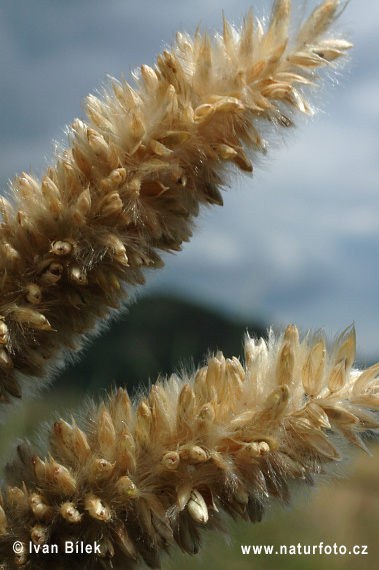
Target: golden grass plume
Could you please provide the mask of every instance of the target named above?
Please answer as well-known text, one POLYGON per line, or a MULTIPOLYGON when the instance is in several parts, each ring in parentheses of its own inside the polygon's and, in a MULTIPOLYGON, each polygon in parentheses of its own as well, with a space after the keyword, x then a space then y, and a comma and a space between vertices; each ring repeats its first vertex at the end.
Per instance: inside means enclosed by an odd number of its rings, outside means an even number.
POLYGON ((152 69, 144 64, 135 74, 136 86, 132 87, 123 80, 112 79, 101 97, 88 96, 85 104, 86 121, 76 119, 68 130, 68 145, 41 179, 31 173, 23 173, 12 183, 10 200, 0 197, 1 224, 0 234, 0 401, 5 402, 21 397, 24 385, 30 390, 43 386, 50 367, 57 364, 64 351, 78 350, 81 339, 96 329, 97 324, 123 303, 135 285, 145 283, 144 269, 162 267, 161 252, 175 252, 190 238, 194 219, 202 205, 223 204, 220 192, 232 165, 249 174, 256 156, 266 150, 265 132, 289 128, 296 114, 313 112, 305 94, 317 83, 319 70, 333 68, 333 63, 351 47, 350 43, 333 35, 325 35, 338 15, 341 7, 339 0, 325 1, 316 8, 293 37, 289 39, 290 0, 279 0, 275 3, 267 30, 249 11, 240 30, 233 29, 225 20, 222 33, 214 38, 197 31, 194 37, 179 33, 171 50, 165 50, 152 69))
POLYGON ((115 570, 132 568, 143 559, 151 568, 159 568, 161 556, 175 543, 184 551, 193 554, 198 552, 205 529, 222 529, 224 513, 234 518, 260 522, 268 505, 274 501, 288 506, 297 488, 311 486, 325 475, 335 474, 350 442, 366 451, 362 435, 379 427, 379 422, 373 411, 379 406, 379 363, 361 372, 353 367, 355 352, 355 332, 352 326, 342 333, 331 350, 327 349, 323 333, 308 334, 301 340, 296 326, 290 325, 279 338, 271 332, 267 341, 246 337, 244 363, 237 358, 227 359, 219 352, 191 376, 173 376, 157 381, 146 396, 131 403, 126 391, 120 388, 99 405, 93 403, 69 423, 61 418, 48 429, 49 448, 41 453, 26 442, 17 447, 18 458, 6 469, 8 481, 0 511, 0 562, 9 570, 20 567, 30 570, 87 568, 92 569, 111 568, 115 570), (65 543, 81 543, 98 547, 97 553, 64 556, 65 543), (20 551, 14 555, 12 548, 14 541, 20 541, 20 551), (58 553, 51 553, 51 545, 57 545, 58 553))

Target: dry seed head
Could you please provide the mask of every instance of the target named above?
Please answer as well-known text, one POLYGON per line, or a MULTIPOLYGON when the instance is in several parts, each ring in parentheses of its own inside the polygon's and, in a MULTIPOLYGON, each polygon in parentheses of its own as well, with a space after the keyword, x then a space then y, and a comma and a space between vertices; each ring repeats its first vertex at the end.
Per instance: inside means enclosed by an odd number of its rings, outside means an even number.
MULTIPOLYGON (((225 187, 224 171, 233 167, 250 173, 258 155, 267 148, 266 132, 290 126, 297 115, 312 112, 306 93, 319 80, 314 70, 328 69, 352 47, 350 43, 333 35, 324 36, 338 15, 339 1, 333 0, 320 4, 290 40, 288 24, 291 4, 288 0, 278 0, 274 5, 271 20, 266 28, 249 13, 239 31, 224 21, 223 35, 214 39, 198 30, 194 38, 178 33, 176 44, 158 57, 156 67, 142 66, 134 89, 123 80, 112 80, 100 98, 90 94, 85 105, 87 120, 75 120, 68 130, 68 148, 56 156, 55 164, 49 167, 41 182, 32 174, 22 173, 14 182, 15 207, 4 198, 0 198, 0 209, 3 219, 0 253, 2 264, 7 270, 0 287, 0 313, 16 321, 7 304, 11 298, 22 311, 25 300, 33 305, 46 301, 54 310, 55 333, 49 325, 51 314, 19 317, 19 326, 8 327, 11 331, 12 361, 22 380, 36 369, 26 359, 36 341, 47 349, 55 342, 54 361, 69 344, 74 348, 73 336, 93 332, 100 317, 104 318, 125 299, 125 288, 144 283, 144 275, 137 267, 161 268, 160 251, 178 251, 191 234, 192 220, 198 216, 200 204, 223 204, 220 187, 225 187), (116 241, 104 256, 104 236, 116 236, 116 241), (31 291, 25 277, 42 291, 31 291), (24 296, 14 289, 14 282, 22 285, 24 296), (37 333, 24 334, 26 324, 37 333), (98 275, 105 276, 98 290, 98 275), (41 330, 47 331, 43 339, 37 334, 41 330)), ((296 344, 296 330, 283 340, 296 344)), ((352 353, 351 339, 342 350, 352 353)), ((5 382, 1 382, 0 391, 8 392, 5 382)), ((347 368, 352 358, 345 354, 347 368)), ((237 393, 242 387, 233 380, 237 393)), ((39 376, 44 376, 42 361, 39 376)))
POLYGON ((127 392, 125 389, 119 388, 115 396, 114 405, 110 408, 113 419, 115 426, 124 426, 130 421, 131 413, 131 405, 129 397, 127 392))
POLYGON ((138 408, 137 413, 135 433, 136 442, 143 448, 147 448, 149 444, 151 431, 151 421, 152 417, 150 408, 148 404, 145 400, 142 400, 138 408))
POLYGON ((361 393, 364 393, 369 390, 370 386, 375 378, 379 373, 379 364, 375 364, 360 374, 358 378, 354 383, 352 391, 354 395, 361 393))
MULTIPOLYGON (((83 153, 78 146, 74 143, 73 147, 72 152, 73 157, 78 167, 81 171, 87 178, 91 178, 91 170, 92 166, 90 160, 83 153)), ((72 126, 73 131, 75 132, 76 128, 75 129, 75 122, 72 126)))
POLYGON ((89 190, 88 188, 82 192, 77 199, 76 208, 77 211, 84 216, 86 216, 89 212, 91 208, 91 195, 89 190))
POLYGON ((59 464, 50 456, 50 468, 48 472, 48 476, 55 485, 58 492, 64 495, 70 495, 74 493, 76 489, 76 479, 72 474, 69 469, 59 464))
POLYGON ((51 326, 46 317, 42 314, 35 310, 24 307, 15 307, 11 314, 12 319, 28 326, 35 330, 51 330, 51 326))
POLYGON ((118 442, 118 453, 119 461, 123 471, 134 472, 136 467, 136 452, 134 440, 128 430, 124 430, 119 437, 118 442))
POLYGON ((288 325, 285 331, 283 338, 285 341, 289 341, 295 348, 298 346, 299 342, 299 332, 297 327, 293 324, 289 325, 288 325))
POLYGON ((123 476, 116 480, 115 485, 116 492, 122 497, 127 498, 133 498, 137 496, 138 490, 136 486, 131 479, 127 476, 123 476))
POLYGON ((32 304, 36 305, 40 303, 42 299, 42 291, 39 285, 38 285, 34 283, 30 283, 25 286, 24 292, 25 290, 25 296, 26 300, 32 304))
POLYGON ((87 134, 89 145, 92 150, 101 160, 106 161, 108 152, 108 145, 104 139, 99 133, 92 129, 87 129, 87 134))
POLYGON ((202 422, 203 424, 206 423, 211 424, 214 422, 216 415, 215 417, 215 412, 214 407, 211 402, 202 406, 202 407, 199 414, 199 418, 202 422))
POLYGON ((294 353, 291 342, 287 341, 284 345, 280 353, 277 370, 277 375, 278 383, 283 385, 287 385, 291 383, 294 366, 294 353))
POLYGON ((195 395, 194 391, 192 387, 188 385, 184 385, 181 391, 179 396, 178 407, 178 415, 177 420, 179 425, 181 423, 183 418, 187 416, 192 417, 194 413, 195 399, 195 395))
POLYGON ((59 422, 55 422, 53 428, 54 426, 54 432, 57 438, 67 447, 71 447, 73 439, 72 432, 72 427, 68 423, 61 419, 59 422))
POLYGON ((73 433, 72 431, 73 436, 72 441, 73 447, 75 454, 80 461, 84 462, 90 456, 91 450, 86 436, 83 431, 79 429, 74 420, 72 422, 73 433))
POLYGON ((235 358, 226 361, 221 353, 209 358, 207 365, 191 377, 161 379, 141 401, 130 404, 123 388, 111 394, 108 401, 88 409, 82 432, 73 421, 60 420, 53 425, 49 437, 52 453, 59 455, 47 462, 31 451, 31 468, 23 458, 29 454, 25 451, 7 472, 18 481, 10 482, 0 516, 2 539, 7 544, 15 540, 14 530, 22 543, 27 528, 30 540, 51 542, 57 534, 65 535, 68 526, 75 541, 94 528, 103 538, 105 552, 124 562, 139 556, 153 556, 157 566, 160 552, 174 541, 192 553, 200 547, 200 526, 221 523, 217 509, 223 509, 234 517, 260 521, 269 503, 275 501, 288 505, 296 485, 309 485, 313 477, 336 470, 345 450, 342 438, 367 451, 361 437, 363 432, 377 428, 379 424, 373 412, 379 406, 377 377, 379 365, 359 374, 353 367, 346 367, 346 360, 351 357, 351 346, 343 335, 330 353, 321 332, 299 338, 291 328, 277 339, 270 333, 269 342, 246 339, 247 363, 241 363, 235 358), (287 377, 291 369, 291 383, 273 386, 278 377, 287 377), (225 375, 233 393, 225 398, 225 375), (213 401, 205 401, 210 387, 214 396, 213 401))
POLYGON ((33 456, 31 460, 31 467, 37 481, 38 482, 36 483, 45 481, 47 473, 47 466, 45 462, 41 460, 39 456, 33 456))
POLYGON ((61 198, 60 197, 60 192, 58 188, 52 179, 48 176, 44 176, 43 181, 42 179, 41 190, 43 195, 47 198, 52 197, 52 196, 57 199, 61 198))
MULTIPOLYGON (((209 456, 205 450, 199 446, 195 445, 196 446, 191 446, 186 450, 188 454, 187 457, 190 463, 194 464, 198 463, 202 463, 208 460, 209 456)), ((181 455, 183 456, 183 452, 181 455)))
POLYGON ((334 366, 331 371, 329 376, 328 387, 331 392, 336 392, 340 390, 344 386, 346 377, 345 374, 346 363, 345 359, 344 359, 334 366))
POLYGON ((110 234, 106 234, 108 235, 102 236, 101 242, 110 250, 113 256, 123 258, 121 257, 125 257, 126 261, 125 265, 127 265, 126 249, 122 241, 117 236, 110 234))
POLYGON ((26 507, 27 503, 27 497, 24 491, 17 487, 8 487, 7 492, 8 490, 8 498, 9 502, 13 507, 17 507, 18 508, 23 509, 26 507))
POLYGON ((83 513, 80 513, 73 502, 64 502, 60 507, 60 513, 62 517, 70 523, 80 523, 83 517, 83 513))
POLYGON ((304 365, 303 370, 303 385, 306 393, 312 397, 318 395, 321 389, 321 385, 325 368, 326 349, 324 339, 319 339, 310 352, 304 365))
POLYGON ((324 404, 323 409, 327 415, 330 422, 339 426, 343 425, 356 424, 358 423, 358 418, 353 414, 343 408, 342 408, 337 405, 333 406, 329 406, 324 404))
POLYGON ((44 523, 48 523, 52 521, 54 516, 54 511, 51 507, 47 505, 45 499, 41 495, 37 493, 33 493, 30 497, 30 506, 33 513, 36 518, 44 523))
MULTIPOLYGON (((279 415, 285 411, 285 408, 290 395, 289 387, 285 384, 280 386, 275 389, 268 395, 266 400, 264 404, 264 410, 267 414, 267 419, 270 420, 276 419, 279 415)), ((277 363, 280 364, 280 361, 277 363)))
POLYGON ((190 499, 187 505, 188 511, 191 516, 196 522, 203 523, 207 523, 209 518, 208 509, 203 497, 201 493, 198 490, 194 489, 191 492, 190 499))
POLYGON ((64 268, 60 263, 52 262, 47 268, 44 272, 39 279, 39 284, 42 286, 47 286, 56 285, 61 278, 64 268))
POLYGON ((115 463, 111 463, 105 459, 94 459, 89 468, 88 475, 90 482, 99 482, 110 479, 114 471, 115 463))
POLYGON ((69 241, 62 241, 58 240, 51 243, 50 252, 51 252, 58 256, 65 256, 70 255, 73 249, 73 244, 69 241))
POLYGON ((270 447, 267 443, 263 441, 259 442, 255 441, 257 442, 253 442, 250 444, 246 444, 241 450, 245 452, 252 456, 253 459, 259 457, 267 455, 270 453, 270 447))
POLYGON ((72 281, 73 282, 78 285, 83 286, 87 285, 88 281, 86 274, 78 267, 76 266, 71 266, 69 270, 69 276, 72 281))
POLYGON ((86 496, 84 502, 84 509, 88 512, 91 517, 100 521, 109 522, 111 519, 111 514, 108 508, 102 503, 101 499, 91 493, 90 495, 86 496))
POLYGON ((85 434, 78 428, 74 420, 71 425, 61 419, 59 422, 55 422, 53 427, 54 429, 54 434, 58 440, 63 445, 60 449, 67 457, 76 462, 77 460, 82 461, 86 461, 90 455, 91 451, 85 434))
POLYGON ((103 403, 102 408, 97 420, 98 440, 100 447, 103 453, 107 453, 112 452, 116 440, 115 431, 112 419, 104 404, 103 403))
POLYGON ((36 188, 34 183, 33 183, 31 178, 24 172, 22 172, 20 177, 15 179, 16 184, 18 188, 22 193, 25 198, 27 198, 31 197, 33 193, 37 190, 38 192, 38 188, 36 188))
POLYGON ((31 530, 31 538, 32 540, 35 545, 43 545, 47 542, 48 538, 49 527, 44 525, 39 524, 37 523, 38 524, 34 524, 31 530))
POLYGON ((179 465, 180 461, 180 454, 174 451, 172 451, 164 454, 162 458, 162 464, 166 469, 173 470, 177 469, 179 465))
POLYGON ((45 198, 45 201, 47 212, 55 222, 61 217, 64 207, 61 198, 60 193, 57 187, 51 179, 45 176, 41 186, 42 192, 45 198))
MULTIPOLYGON (((355 329, 353 328, 350 332, 347 337, 338 349, 337 353, 335 357, 335 365, 343 361, 345 365, 345 370, 350 369, 354 361, 356 348, 356 344, 355 329)), ((343 338, 344 333, 340 336, 343 338)))

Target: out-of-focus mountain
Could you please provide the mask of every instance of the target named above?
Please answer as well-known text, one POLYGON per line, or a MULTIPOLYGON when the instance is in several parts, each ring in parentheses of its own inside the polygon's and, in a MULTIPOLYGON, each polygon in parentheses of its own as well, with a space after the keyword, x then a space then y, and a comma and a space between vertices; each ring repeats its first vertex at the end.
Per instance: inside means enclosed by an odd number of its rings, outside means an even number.
POLYGON ((266 334, 267 330, 260 322, 236 322, 208 308, 203 307, 186 300, 164 295, 143 297, 119 320, 112 323, 111 327, 92 341, 78 360, 66 368, 55 380, 55 384, 66 388, 95 393, 101 388, 108 388, 112 385, 126 385, 131 393, 137 385, 150 381, 154 382, 160 374, 164 376, 178 371, 200 365, 209 352, 213 353, 220 349, 228 357, 241 355, 243 338, 247 330, 251 336, 261 336, 266 334))

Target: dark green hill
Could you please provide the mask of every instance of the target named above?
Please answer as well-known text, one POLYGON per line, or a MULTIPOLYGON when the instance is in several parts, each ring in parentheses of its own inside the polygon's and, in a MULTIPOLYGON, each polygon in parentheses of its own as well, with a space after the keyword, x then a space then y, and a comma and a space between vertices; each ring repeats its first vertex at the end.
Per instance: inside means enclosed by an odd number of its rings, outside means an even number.
POLYGON ((242 340, 247 329, 251 335, 265 335, 266 328, 256 323, 230 321, 219 313, 185 300, 169 296, 162 295, 142 298, 130 308, 129 312, 120 320, 113 323, 111 328, 92 341, 79 360, 65 369, 55 384, 73 390, 96 392, 102 387, 108 388, 112 385, 126 385, 131 393, 137 385, 157 378, 159 374, 170 374, 193 363, 197 366, 202 363, 208 352, 223 351, 226 356, 240 356, 242 349, 242 340))

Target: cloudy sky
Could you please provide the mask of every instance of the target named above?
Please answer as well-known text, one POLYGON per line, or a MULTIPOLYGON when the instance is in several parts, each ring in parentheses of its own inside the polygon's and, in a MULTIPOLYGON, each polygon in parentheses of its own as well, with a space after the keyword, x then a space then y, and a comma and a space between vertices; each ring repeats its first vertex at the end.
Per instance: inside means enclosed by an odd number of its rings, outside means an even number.
MULTIPOLYGON (((250 319, 257 316, 279 327, 293 321, 304 329, 324 327, 331 336, 355 321, 359 354, 363 361, 379 357, 379 83, 379 8, 376 0, 351 0, 338 25, 355 44, 348 67, 316 102, 323 108, 314 120, 301 122, 289 141, 270 152, 255 171, 253 178, 237 178, 225 196, 225 207, 207 211, 199 220, 197 233, 181 254, 168 257, 166 269, 153 276, 149 291, 171 291, 184 294, 231 315, 250 319)), ((52 152, 52 139, 64 140, 64 125, 83 114, 80 104, 83 97, 99 88, 107 73, 116 77, 143 63, 151 65, 160 51, 172 40, 177 29, 195 30, 199 22, 208 29, 221 29, 223 11, 236 25, 252 3, 246 0, 137 0, 36 0, 2 0, 0 6, 0 59, 1 63, 0 132, 0 181, 3 189, 15 173, 31 168, 38 173, 44 168, 52 152)), ((260 0, 255 3, 257 15, 268 15, 270 3, 260 0)), ((294 3, 296 18, 302 14, 299 1, 294 3)), ((308 0, 308 11, 316 5, 315 0, 308 0)))

